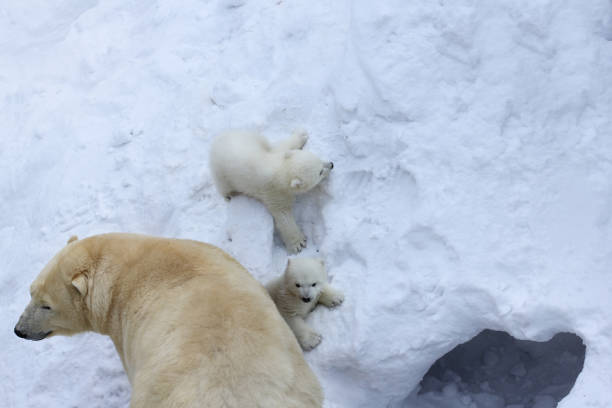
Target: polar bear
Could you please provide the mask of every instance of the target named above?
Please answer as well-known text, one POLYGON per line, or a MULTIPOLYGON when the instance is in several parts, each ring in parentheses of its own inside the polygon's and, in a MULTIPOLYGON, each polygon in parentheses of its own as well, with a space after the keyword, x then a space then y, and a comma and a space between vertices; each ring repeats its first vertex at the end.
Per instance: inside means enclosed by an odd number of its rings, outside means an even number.
POLYGON ((132 387, 131 408, 262 407, 321 407, 323 397, 320 385, 304 359, 298 343, 263 287, 235 260, 216 247, 195 241, 159 238, 132 234, 104 234, 81 240, 72 239, 45 267, 31 285, 31 299, 15 328, 15 333, 24 339, 39 340, 56 335, 68 335, 89 330, 110 336, 120 356, 132 387))
POLYGON ((303 131, 294 132, 290 137, 272 146, 260 133, 245 131, 229 131, 219 136, 213 143, 210 154, 210 164, 215 183, 220 194, 229 201, 234 194, 243 194, 261 201, 267 208, 273 217, 275 225, 289 253, 296 253, 306 246, 306 238, 297 225, 292 212, 292 208, 295 195, 309 191, 328 175, 333 166, 333 162, 323 162, 311 152, 301 150, 307 140, 307 133, 303 131))
POLYGON ((344 299, 344 294, 328 285, 328 279, 323 259, 301 257, 289 259, 285 272, 282 276, 268 283, 266 287, 281 314, 290 326, 303 349, 308 351, 316 347, 321 341, 321 335, 309 327, 304 320, 309 313, 320 303, 328 307, 334 307, 340 305, 344 299))

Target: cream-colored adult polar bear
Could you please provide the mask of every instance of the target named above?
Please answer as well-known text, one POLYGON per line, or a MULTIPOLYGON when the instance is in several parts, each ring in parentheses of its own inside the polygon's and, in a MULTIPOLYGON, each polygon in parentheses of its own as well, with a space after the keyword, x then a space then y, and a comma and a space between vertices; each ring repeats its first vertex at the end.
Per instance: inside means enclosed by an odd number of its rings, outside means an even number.
POLYGON ((132 385, 131 408, 244 407, 322 407, 322 393, 319 383, 305 361, 297 342, 263 287, 236 261, 218 248, 195 241, 168 239, 129 234, 104 234, 81 240, 71 240, 47 265, 31 285, 31 300, 15 328, 16 335, 27 339, 38 340, 55 335, 68 335, 89 330, 108 335, 112 338, 132 385))
POLYGON ((325 178, 333 167, 333 162, 323 162, 311 152, 301 150, 307 140, 307 134, 303 131, 295 132, 287 139, 275 145, 271 145, 260 133, 245 131, 229 131, 219 136, 212 145, 210 156, 210 165, 217 188, 222 196, 229 200, 234 194, 243 194, 259 200, 267 207, 273 217, 275 225, 288 251, 292 253, 298 252, 306 246, 306 239, 296 223, 292 211, 295 195, 309 191, 325 178))

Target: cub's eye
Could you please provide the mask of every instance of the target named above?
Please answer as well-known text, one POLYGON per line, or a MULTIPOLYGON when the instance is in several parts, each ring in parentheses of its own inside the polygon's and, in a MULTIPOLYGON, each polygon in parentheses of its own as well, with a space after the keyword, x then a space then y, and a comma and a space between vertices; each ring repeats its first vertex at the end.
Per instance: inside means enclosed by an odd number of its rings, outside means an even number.
POLYGON ((52 309, 48 306, 41 306, 42 309, 46 310, 50 310, 52 309))
POLYGON ((322 168, 319 175, 323 175, 322 174, 324 170, 322 168))
POLYGON ((301 285, 298 283, 296 283, 295 286, 299 288, 301 285))
POLYGON ((312 287, 315 287, 316 286, 316 282, 312 284, 312 287))

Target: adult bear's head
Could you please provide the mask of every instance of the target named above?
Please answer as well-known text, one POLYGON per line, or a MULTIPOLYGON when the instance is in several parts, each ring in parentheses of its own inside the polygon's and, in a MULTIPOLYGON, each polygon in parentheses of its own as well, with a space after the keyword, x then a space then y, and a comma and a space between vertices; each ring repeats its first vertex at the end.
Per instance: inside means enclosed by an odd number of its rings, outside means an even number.
POLYGON ((30 287, 31 300, 19 319, 14 331, 17 336, 30 340, 41 340, 52 335, 70 335, 91 329, 90 324, 86 316, 85 298, 88 292, 88 274, 93 265, 93 261, 86 247, 75 237, 71 237, 66 245, 43 269, 30 287))

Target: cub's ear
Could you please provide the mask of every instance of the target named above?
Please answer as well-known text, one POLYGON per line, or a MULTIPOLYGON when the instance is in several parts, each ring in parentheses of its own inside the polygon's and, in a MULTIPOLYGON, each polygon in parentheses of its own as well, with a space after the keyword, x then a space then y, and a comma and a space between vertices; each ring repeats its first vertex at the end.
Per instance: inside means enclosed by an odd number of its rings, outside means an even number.
POLYGON ((297 177, 292 179, 290 184, 291 188, 299 188, 303 185, 303 181, 299 178, 297 177))
POLYGON ((73 242, 78 240, 78 237, 75 235, 73 235, 68 239, 67 244, 69 244, 73 242))
POLYGON ((86 296, 88 290, 87 285, 87 278, 85 274, 81 273, 78 273, 72 280, 72 284, 83 297, 86 296))

